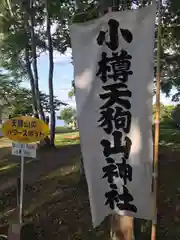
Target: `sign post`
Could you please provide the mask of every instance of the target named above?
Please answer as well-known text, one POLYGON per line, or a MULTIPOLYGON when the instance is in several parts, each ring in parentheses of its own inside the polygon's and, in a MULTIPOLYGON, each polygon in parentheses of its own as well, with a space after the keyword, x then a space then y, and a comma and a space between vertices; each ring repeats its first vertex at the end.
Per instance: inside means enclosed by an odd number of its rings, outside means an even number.
POLYGON ((22 144, 17 142, 13 142, 12 145, 12 155, 19 156, 21 157, 21 153, 23 152, 24 157, 35 158, 36 158, 36 153, 37 145, 35 144, 22 144))
POLYGON ((49 132, 49 130, 48 125, 41 120, 33 117, 27 116, 22 116, 10 119, 3 124, 2 129, 3 135, 13 141, 12 146, 12 155, 19 156, 20 156, 21 160, 21 164, 20 185, 20 190, 19 211, 19 220, 20 226, 23 222, 23 206, 24 184, 24 159, 25 157, 36 158, 36 149, 37 147, 36 142, 37 142, 44 139, 44 138, 48 136, 49 132))
POLYGON ((24 159, 25 157, 36 158, 36 153, 37 145, 35 144, 26 144, 15 142, 13 142, 12 145, 12 155, 19 156, 20 156, 21 162, 21 170, 20 181, 20 185, 19 206, 19 222, 22 223, 23 200, 24 186, 24 159))
POLYGON ((25 152, 21 151, 21 169, 20 184, 20 205, 19 218, 19 222, 22 223, 22 217, 23 205, 23 201, 24 185, 24 153, 25 152))

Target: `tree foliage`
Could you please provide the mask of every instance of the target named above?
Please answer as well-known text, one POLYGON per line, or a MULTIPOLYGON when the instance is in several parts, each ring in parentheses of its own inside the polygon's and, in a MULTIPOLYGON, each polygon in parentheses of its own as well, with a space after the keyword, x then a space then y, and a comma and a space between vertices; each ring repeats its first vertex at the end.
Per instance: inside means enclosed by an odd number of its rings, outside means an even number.
MULTIPOLYGON (((163 119, 166 117, 170 117, 171 119, 171 115, 174 108, 174 106, 170 105, 165 105, 161 103, 160 106, 160 122, 164 120, 163 119)), ((156 109, 156 104, 153 104, 153 119, 155 122, 156 117, 155 119, 156 109)))
POLYGON ((60 119, 63 120, 64 120, 64 121, 68 126, 73 120, 74 122, 74 118, 76 118, 76 111, 75 109, 71 107, 66 107, 68 108, 64 108, 61 112, 60 115, 60 119))
POLYGON ((40 117, 45 121, 45 115, 43 109, 43 104, 40 90, 39 89, 39 79, 37 59, 42 52, 49 52, 49 77, 47 76, 49 83, 49 105, 51 109, 51 130, 50 141, 52 145, 54 144, 55 124, 55 111, 53 101, 53 51, 57 50, 63 53, 70 45, 70 41, 68 25, 71 20, 75 5, 73 1, 61 0, 62 1, 54 0, 39 1, 31 0, 15 0, 17 1, 6 2, 5 4, 1 2, 0 6, 0 32, 1 36, 0 43, 0 53, 2 57, 0 61, 0 67, 10 72, 13 77, 25 79, 26 78, 30 81, 33 106, 33 112, 40 115, 40 117), (55 26, 53 34, 51 31, 51 26, 55 26))
MULTIPOLYGON (((25 88, 20 88, 14 95, 13 107, 12 112, 11 114, 14 115, 27 115, 25 114, 32 115, 33 113, 33 107, 32 98, 32 94, 30 90, 25 88)), ((49 99, 49 95, 48 95, 44 93, 40 92, 40 97, 42 105, 43 111, 46 113, 50 113, 50 109, 49 99)), ((57 99, 57 97, 54 97, 54 107, 55 111, 58 111, 62 105, 64 106, 68 105, 67 104, 57 99)))
POLYGON ((73 98, 75 95, 75 82, 73 79, 72 83, 72 87, 70 91, 68 92, 68 96, 69 98, 73 98))
MULTIPOLYGON (((163 2, 161 14, 162 14, 162 29, 161 40, 162 44, 161 49, 161 90, 165 93, 167 97, 172 97, 172 101, 179 102, 180 98, 180 67, 179 69, 180 61, 180 15, 180 0, 167 0, 163 2)), ((74 15, 73 22, 82 22, 93 19, 98 17, 102 7, 102 13, 108 6, 112 6, 112 1, 107 1, 101 0, 100 4, 96 1, 91 1, 90 5, 87 4, 87 2, 82 0, 83 1, 78 1, 78 8, 74 15)), ((151 3, 151 1, 149 0, 140 1, 136 0, 126 0, 125 8, 131 9, 134 3, 138 8, 140 8, 151 3)), ((115 0, 113 4, 117 7, 113 10, 122 10, 124 7, 121 3, 123 1, 115 0)), ((156 75, 156 69, 157 37, 157 31, 155 37, 156 35, 155 48, 154 47, 155 55, 155 65, 154 72, 156 75)), ((69 93, 71 98, 74 93, 73 88, 70 93, 69 93)), ((157 25, 155 29, 157 30, 157 25)))
MULTIPOLYGON (((2 54, 3 58, 1 61, 1 66, 16 73, 25 74, 27 73, 26 64, 25 53, 25 49, 28 48, 29 52, 29 57, 31 64, 33 59, 31 46, 33 41, 31 32, 30 27, 32 27, 28 16, 33 16, 34 20, 34 35, 37 48, 37 58, 42 51, 48 51, 49 49, 47 41, 47 33, 45 25, 46 21, 46 14, 44 1, 33 1, 34 3, 33 8, 30 8, 30 0, 22 1, 18 0, 16 1, 12 1, 11 4, 13 15, 11 15, 8 7, 4 7, 0 9, 0 20, 1 41, 0 50, 2 54)), ((60 1, 56 0, 48 1, 49 11, 49 16, 51 19, 51 25, 56 24, 55 30, 52 35, 53 50, 57 50, 63 54, 70 45, 70 39, 68 26, 69 26, 74 10, 75 5, 72 1, 62 0, 60 1)))
POLYGON ((172 100, 175 101, 179 101, 180 89, 180 72, 179 68, 180 60, 180 36, 179 31, 180 15, 179 11, 180 7, 180 2, 176 0, 166 0, 163 7, 162 12, 162 46, 161 69, 161 88, 164 93, 166 93, 166 97, 170 97, 172 93, 172 100), (171 90, 173 89, 177 91, 173 92, 171 90))
POLYGON ((1 118, 5 115, 6 118, 12 108, 12 106, 14 102, 14 95, 18 88, 21 81, 15 80, 10 76, 7 74, 0 73, 0 118, 1 118))
MULTIPOLYGON (((74 1, 68 0, 45 0, 36 1, 34 0, 17 0, 15 1, 1 2, 0 7, 0 52, 1 56, 0 63, 0 67, 8 71, 14 78, 24 80, 25 77, 31 82, 31 93, 33 105, 33 111, 39 111, 43 103, 41 103, 42 100, 38 84, 38 71, 36 61, 42 52, 52 52, 55 50, 61 53, 65 52, 67 48, 71 46, 70 41, 69 27, 72 22, 82 22, 94 19, 98 17, 100 13, 104 13, 108 6, 113 1, 79 0, 74 1), (53 26, 54 31, 49 37, 48 30, 53 26)), ((180 93, 180 74, 179 70, 180 60, 180 33, 179 29, 180 17, 180 4, 179 0, 168 0, 163 1, 162 14, 162 33, 161 80, 161 89, 169 96, 173 88, 177 91, 172 93, 172 101, 179 101, 180 93)), ((131 9, 133 3, 140 7, 144 6, 152 1, 146 0, 141 1, 135 0, 128 0, 126 3, 126 8, 131 9)), ((120 0, 114 0, 115 10, 122 10, 123 6, 120 0)), ((51 85, 50 89, 51 103, 52 108, 52 104, 53 86, 51 85)), ((74 87, 70 93, 71 97, 75 94, 74 87)), ((155 60, 155 73, 156 71, 156 58, 155 60)), ((155 45, 155 56, 157 50, 155 45)), ((53 55, 51 53, 51 61, 53 55)), ((53 107, 50 111, 53 112, 53 107)))
MULTIPOLYGON (((30 89, 24 88, 19 85, 21 81, 13 80, 10 76, 1 74, 0 77, 0 102, 1 110, 5 116, 9 115, 10 114, 14 116, 17 115, 27 115, 25 114, 31 115, 35 112, 33 112, 32 92, 30 89)), ((49 95, 46 94, 42 92, 40 92, 40 97, 43 109, 44 112, 49 113, 50 113, 49 95)), ((66 106, 67 104, 57 99, 57 97, 54 97, 54 108, 57 112, 58 111, 61 105, 66 106)))
MULTIPOLYGON (((160 126, 163 128, 170 128, 175 127, 175 122, 173 117, 173 113, 175 109, 175 106, 171 105, 165 105, 161 103, 160 106, 160 126)), ((156 106, 157 105, 153 104, 153 123, 155 122, 156 118, 155 116, 156 112, 156 106)))
MULTIPOLYGON (((15 76, 21 77, 30 79, 32 91, 33 94, 33 88, 35 88, 35 93, 34 102, 35 108, 40 107, 38 103, 38 77, 36 60, 43 51, 49 51, 47 29, 45 26, 47 18, 44 1, 37 1, 29 0, 23 1, 17 0, 11 2, 11 12, 9 9, 8 5, 1 5, 0 12, 0 32, 1 36, 0 43, 0 51, 1 55, 0 66, 9 71, 15 76)), ((61 1, 54 0, 50 1, 48 0, 48 8, 50 23, 50 27, 54 24, 56 27, 54 32, 51 37, 53 50, 57 50, 63 53, 70 45, 69 29, 68 28, 69 23, 74 10, 73 6, 75 6, 72 1, 63 0, 61 1)))
POLYGON ((179 127, 180 125, 180 104, 178 104, 174 109, 172 113, 172 117, 175 122, 179 127))

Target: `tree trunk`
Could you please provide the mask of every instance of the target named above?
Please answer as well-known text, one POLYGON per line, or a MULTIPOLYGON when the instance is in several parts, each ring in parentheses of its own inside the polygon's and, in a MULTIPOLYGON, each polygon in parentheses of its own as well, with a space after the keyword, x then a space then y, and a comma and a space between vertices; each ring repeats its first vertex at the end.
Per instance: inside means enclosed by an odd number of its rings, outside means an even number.
MULTIPOLYGON (((28 22, 28 14, 25 14, 24 18, 25 26, 27 34, 26 44, 25 51, 25 71, 26 71, 30 81, 32 96, 33 110, 33 114, 37 115, 38 113, 38 109, 36 96, 35 87, 35 83, 33 73, 31 68, 30 57, 29 51, 30 49, 29 37, 27 36, 30 36, 30 31, 31 33, 30 28, 28 22)), ((25 11, 26 12, 28 12, 26 8, 25 11)))
POLYGON ((43 109, 41 103, 39 88, 39 79, 38 74, 37 59, 36 44, 34 28, 35 24, 34 23, 34 13, 33 4, 33 0, 30 1, 29 17, 29 21, 31 37, 31 42, 32 58, 32 62, 34 74, 35 86, 35 90, 37 102, 37 104, 40 116, 43 121, 45 121, 45 115, 43 111, 43 109))
POLYGON ((45 0, 45 5, 47 17, 47 35, 48 39, 49 57, 49 91, 49 95, 50 113, 50 117, 51 115, 50 122, 50 143, 53 147, 54 146, 55 132, 55 116, 54 103, 54 99, 53 82, 54 65, 53 56, 53 47, 51 33, 51 20, 49 14, 49 9, 48 2, 49 1, 45 0))
MULTIPOLYGON (((0 126, 2 123, 2 106, 0 104, 0 126)), ((0 135, 1 137, 1 133, 0 135)), ((0 130, 1 130, 1 129, 0 128, 0 130)))
MULTIPOLYGON (((111 221, 111 239, 114 240, 132 240, 133 238, 133 218, 131 217, 115 215, 114 215, 109 218, 111 218, 110 223, 111 221)), ((106 14, 109 10, 109 7, 110 9, 115 11, 119 10, 120 0, 100 0, 100 15, 102 15, 106 14)))
POLYGON ((30 60, 28 45, 25 49, 25 54, 26 68, 30 81, 32 95, 33 109, 33 113, 37 115, 38 113, 37 100, 36 102, 35 86, 34 79, 31 67, 30 60))

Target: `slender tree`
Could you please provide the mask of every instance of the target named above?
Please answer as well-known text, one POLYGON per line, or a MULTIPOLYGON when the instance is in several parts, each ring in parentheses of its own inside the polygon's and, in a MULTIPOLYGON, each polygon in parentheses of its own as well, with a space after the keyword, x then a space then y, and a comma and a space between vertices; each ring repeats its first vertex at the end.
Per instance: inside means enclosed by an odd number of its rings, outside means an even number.
POLYGON ((49 55, 49 76, 48 80, 49 88, 49 96, 50 114, 51 118, 50 119, 50 143, 53 147, 54 146, 55 132, 55 113, 53 101, 54 97, 53 84, 54 63, 53 58, 53 46, 51 34, 51 22, 50 11, 49 4, 51 3, 47 1, 49 0, 45 0, 46 18, 46 27, 48 43, 49 55))
POLYGON ((35 16, 34 16, 36 12, 34 8, 34 0, 29 0, 29 8, 26 8, 30 11, 26 11, 29 13, 29 25, 31 36, 31 44, 32 58, 32 62, 34 74, 34 79, 35 85, 34 83, 36 98, 38 107, 41 118, 41 119, 45 121, 45 115, 43 111, 40 99, 39 84, 38 68, 37 63, 37 45, 35 35, 35 16))

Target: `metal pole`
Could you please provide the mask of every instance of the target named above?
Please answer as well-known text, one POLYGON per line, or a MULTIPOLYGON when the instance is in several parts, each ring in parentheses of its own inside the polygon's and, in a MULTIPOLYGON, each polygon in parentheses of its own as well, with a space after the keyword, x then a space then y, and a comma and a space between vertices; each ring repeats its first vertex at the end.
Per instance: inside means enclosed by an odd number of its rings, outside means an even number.
POLYGON ((153 218, 151 236, 151 240, 156 240, 156 236, 157 216, 157 188, 158 168, 158 164, 159 144, 159 127, 160 107, 160 84, 161 66, 161 62, 160 64, 161 56, 161 17, 162 0, 159 0, 158 3, 159 4, 158 9, 158 27, 157 46, 157 61, 156 80, 156 113, 155 130, 154 149, 154 164, 153 169, 154 167, 153 182, 153 218))
POLYGON ((20 185, 20 203, 19 218, 19 222, 22 223, 23 221, 22 217, 23 213, 23 201, 24 185, 24 147, 21 151, 21 170, 20 185))
POLYGON ((17 198, 17 207, 19 210, 20 202, 20 177, 18 177, 17 180, 17 186, 16 190, 17 198))

